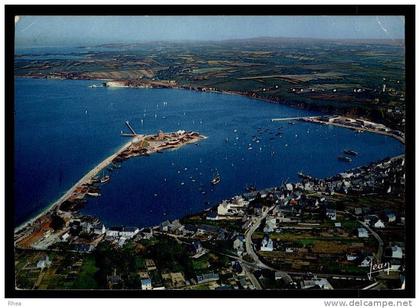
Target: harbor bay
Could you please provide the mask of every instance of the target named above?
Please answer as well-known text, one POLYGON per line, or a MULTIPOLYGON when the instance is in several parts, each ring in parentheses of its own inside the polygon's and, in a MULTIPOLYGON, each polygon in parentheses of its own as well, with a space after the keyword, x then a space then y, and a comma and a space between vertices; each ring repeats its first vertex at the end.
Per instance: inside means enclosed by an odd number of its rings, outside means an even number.
POLYGON ((296 121, 272 122, 271 118, 315 116, 320 113, 305 111, 240 96, 173 89, 133 89, 89 88, 93 81, 16 79, 16 120, 20 123, 25 123, 25 127, 16 127, 15 136, 16 157, 15 166, 16 184, 15 188, 16 212, 15 221, 17 225, 32 217, 58 199, 86 173, 129 140, 119 134, 126 129, 124 122, 128 120, 139 134, 155 134, 159 131, 174 131, 181 130, 198 131, 208 138, 193 146, 148 157, 138 157, 122 163, 122 168, 105 171, 111 175, 111 184, 103 186, 100 198, 90 198, 81 212, 97 217, 107 225, 148 226, 200 211, 234 195, 242 193, 250 186, 260 189, 279 185, 284 182, 296 180, 298 171, 318 177, 327 177, 361 165, 403 153, 405 145, 390 137, 367 132, 361 133, 349 129, 296 121), (344 162, 337 159, 344 149, 352 149, 360 154, 350 162, 344 162), (219 173, 221 180, 219 184, 212 185, 211 180, 219 173))

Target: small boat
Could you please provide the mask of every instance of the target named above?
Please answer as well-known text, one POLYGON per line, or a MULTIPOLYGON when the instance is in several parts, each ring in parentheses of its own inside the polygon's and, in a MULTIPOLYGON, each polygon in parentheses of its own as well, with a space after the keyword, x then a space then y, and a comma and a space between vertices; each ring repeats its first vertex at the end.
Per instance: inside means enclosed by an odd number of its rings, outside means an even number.
POLYGON ((352 159, 346 156, 338 156, 338 160, 345 162, 349 162, 348 163, 352 162, 352 159))
POLYGON ((221 179, 220 175, 217 173, 213 178, 211 181, 211 184, 216 185, 220 183, 221 179))
POLYGON ((103 176, 100 180, 101 183, 105 183, 109 181, 110 180, 110 176, 108 175, 104 175, 106 176, 103 176))
POLYGON ((346 149, 342 152, 348 155, 355 156, 359 155, 358 154, 358 152, 348 149, 346 149))
POLYGON ((93 197, 97 197, 101 196, 101 194, 96 192, 89 192, 86 194, 93 197))

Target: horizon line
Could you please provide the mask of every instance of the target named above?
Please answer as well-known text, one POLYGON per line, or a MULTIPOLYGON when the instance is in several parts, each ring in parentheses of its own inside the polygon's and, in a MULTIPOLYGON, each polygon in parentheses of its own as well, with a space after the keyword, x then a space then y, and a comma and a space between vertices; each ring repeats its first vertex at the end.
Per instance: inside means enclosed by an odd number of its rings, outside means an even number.
MULTIPOLYGON (((88 47, 96 47, 105 45, 116 44, 121 45, 153 43, 180 43, 184 42, 193 43, 195 42, 200 43, 219 43, 233 41, 242 41, 264 39, 275 39, 298 40, 302 40, 331 41, 360 41, 365 42, 370 40, 375 41, 385 41, 390 42, 401 41, 405 41, 405 37, 401 38, 332 38, 310 37, 266 36, 254 36, 256 37, 235 38, 231 38, 215 40, 186 39, 172 39, 150 40, 122 41, 113 41, 100 43, 96 43, 84 45, 81 43, 71 43, 64 47, 73 47, 77 48, 88 47)), ((57 45, 34 45, 30 46, 24 45, 20 45, 19 43, 15 43, 15 48, 23 48, 21 49, 30 48, 43 48, 58 47, 63 46, 63 43, 57 42, 57 45)))

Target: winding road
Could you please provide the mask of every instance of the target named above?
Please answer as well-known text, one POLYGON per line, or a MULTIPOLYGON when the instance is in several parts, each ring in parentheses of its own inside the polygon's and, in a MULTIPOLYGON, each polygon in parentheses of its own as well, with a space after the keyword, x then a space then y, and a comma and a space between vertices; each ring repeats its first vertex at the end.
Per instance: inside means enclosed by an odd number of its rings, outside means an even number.
POLYGON ((263 263, 259 258, 254 249, 254 245, 252 241, 252 236, 261 224, 264 218, 265 219, 269 212, 275 208, 275 205, 265 210, 259 217, 255 218, 254 222, 253 222, 245 233, 245 240, 246 252, 253 260, 256 267, 268 269, 279 273, 284 281, 287 283, 293 282, 290 276, 285 272, 271 267, 263 263))

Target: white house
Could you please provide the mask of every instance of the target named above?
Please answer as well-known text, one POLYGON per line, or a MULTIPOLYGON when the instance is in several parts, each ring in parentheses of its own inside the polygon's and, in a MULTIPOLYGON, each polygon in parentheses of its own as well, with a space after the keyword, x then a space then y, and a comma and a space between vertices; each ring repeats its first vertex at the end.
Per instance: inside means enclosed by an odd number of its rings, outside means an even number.
POLYGON ((236 251, 239 256, 243 254, 244 250, 244 244, 245 240, 243 236, 237 236, 233 243, 233 247, 235 251, 236 251))
POLYGON ((359 257, 355 254, 347 254, 346 257, 347 261, 354 261, 359 257))
POLYGON ((144 290, 152 290, 152 286, 151 279, 142 279, 141 282, 141 289, 144 290))
POLYGON ((374 225, 375 228, 385 228, 385 226, 383 222, 381 221, 383 220, 378 219, 376 223, 374 225))
POLYGON ((120 237, 131 238, 135 236, 139 231, 140 230, 136 227, 111 227, 106 231, 106 235, 109 237, 120 237))
POLYGON ((318 287, 321 289, 332 290, 333 288, 331 284, 329 283, 327 279, 323 278, 316 278, 316 277, 310 280, 302 280, 300 284, 302 289, 309 289, 313 288, 318 287))
POLYGON ((51 260, 50 262, 49 258, 47 254, 46 256, 42 258, 42 259, 37 262, 37 268, 38 268, 42 269, 47 268, 51 265, 51 260))
POLYGON ((136 227, 123 227, 121 231, 120 232, 120 236, 121 236, 125 237, 130 238, 136 235, 139 231, 140 230, 136 227))
POLYGON ((99 225, 95 225, 93 230, 94 234, 101 235, 106 233, 106 229, 104 225, 105 224, 97 224, 99 225))
POLYGON ((160 231, 164 232, 168 232, 170 228, 171 223, 169 222, 171 221, 168 220, 164 221, 160 224, 159 229, 160 227, 160 231))
POLYGON ((226 202, 222 202, 222 203, 218 205, 217 210, 217 214, 220 215, 228 215, 229 213, 229 208, 226 202))
POLYGON ((266 222, 266 224, 263 231, 267 233, 272 232, 277 228, 276 218, 274 217, 267 217, 266 222))
POLYGON ((67 241, 70 236, 69 232, 67 232, 61 236, 61 240, 64 242, 67 241))
POLYGON ((269 252, 273 251, 273 241, 269 238, 266 236, 265 238, 264 236, 263 242, 262 240, 260 251, 271 251, 269 252))
POLYGON ((359 228, 357 229, 358 231, 358 237, 361 238, 368 238, 369 236, 367 229, 363 228, 359 228))
POLYGON ((217 214, 220 215, 234 215, 240 213, 242 208, 248 204, 249 202, 245 201, 243 197, 239 196, 237 196, 229 201, 225 200, 217 207, 217 214))
POLYGON ((403 255, 402 248, 397 245, 393 245, 395 246, 392 246, 392 258, 401 259, 402 259, 403 255))
POLYGON ((369 256, 365 257, 359 266, 362 267, 369 267, 373 259, 373 257, 372 256, 369 256))
POLYGON ((106 236, 111 237, 118 237, 119 235, 120 227, 113 227, 109 228, 106 232, 106 236))

